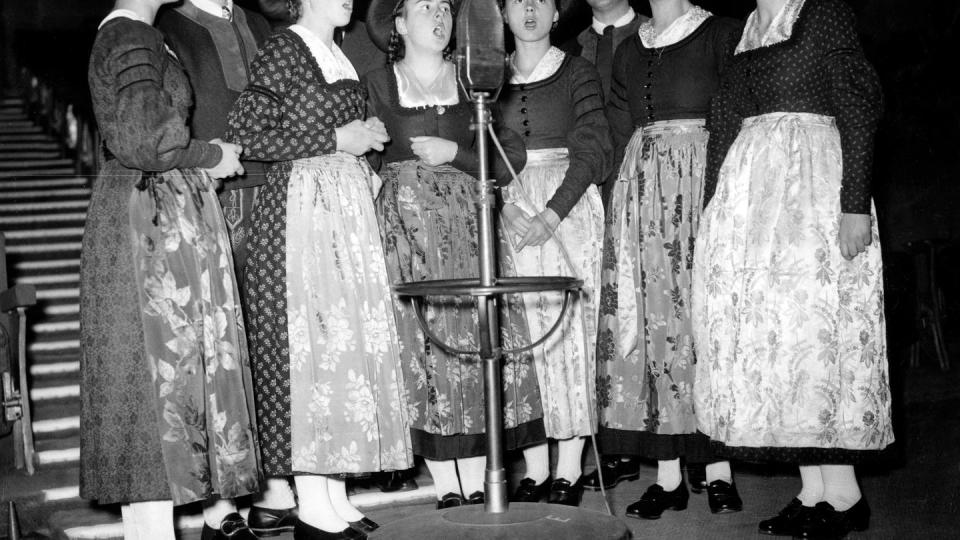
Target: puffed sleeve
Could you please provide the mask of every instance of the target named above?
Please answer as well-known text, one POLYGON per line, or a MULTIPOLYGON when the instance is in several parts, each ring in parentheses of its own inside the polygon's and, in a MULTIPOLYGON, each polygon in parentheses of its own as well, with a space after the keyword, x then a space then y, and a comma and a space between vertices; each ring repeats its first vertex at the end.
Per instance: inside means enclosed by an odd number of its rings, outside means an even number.
MULTIPOLYGON (((499 105, 493 101, 489 106, 492 124, 496 135, 501 144, 514 171, 518 173, 522 170, 526 163, 526 148, 520 136, 515 132, 505 126, 499 105)), ((479 173, 478 169, 477 136, 473 134, 473 142, 469 147, 459 146, 455 158, 450 164, 459 170, 475 176, 479 173)), ((491 176, 496 180, 498 185, 503 186, 509 184, 512 179, 510 172, 495 145, 490 141, 488 145, 488 150, 491 176)), ((465 98, 461 94, 461 100, 465 98)))
POLYGON ((98 40, 110 47, 103 73, 107 78, 112 78, 116 99, 113 122, 116 130, 104 130, 106 146, 118 161, 126 167, 143 171, 160 172, 178 168, 202 167, 207 169, 214 166, 221 160, 221 150, 219 146, 191 138, 184 114, 173 102, 171 95, 164 89, 161 71, 166 54, 161 35, 152 28, 134 21, 124 20, 106 26, 100 31, 104 33, 98 40))
POLYGON ((721 167, 731 146, 739 133, 743 117, 736 110, 732 102, 731 90, 735 73, 728 68, 741 34, 742 27, 735 30, 719 33, 715 48, 720 81, 719 90, 712 100, 706 122, 706 128, 709 134, 704 182, 704 207, 708 204, 715 191, 721 167))
POLYGON ((811 19, 811 28, 817 28, 816 35, 823 38, 823 61, 830 88, 829 96, 831 113, 835 118, 841 141, 842 165, 841 210, 845 213, 869 214, 871 209, 870 178, 874 148, 874 139, 882 109, 882 95, 878 77, 873 67, 864 56, 855 27, 855 17, 852 9, 843 2, 831 1, 821 3, 821 8, 811 19))
POLYGON ((285 31, 269 37, 252 63, 250 81, 247 87, 235 103, 228 117, 228 127, 224 139, 241 145, 244 150, 244 158, 256 161, 285 161, 329 154, 336 151, 336 134, 334 125, 317 125, 308 130, 296 130, 288 120, 283 105, 285 96, 292 90, 303 75, 307 61, 294 45, 293 38, 285 31))
POLYGON ((546 206, 554 210, 561 219, 565 218, 591 184, 602 184, 611 170, 613 159, 613 148, 610 135, 610 129, 603 106, 601 83, 596 69, 586 61, 576 57, 571 59, 569 84, 573 109, 571 113, 575 120, 574 127, 567 137, 567 146, 569 154, 569 165, 562 182, 546 206))

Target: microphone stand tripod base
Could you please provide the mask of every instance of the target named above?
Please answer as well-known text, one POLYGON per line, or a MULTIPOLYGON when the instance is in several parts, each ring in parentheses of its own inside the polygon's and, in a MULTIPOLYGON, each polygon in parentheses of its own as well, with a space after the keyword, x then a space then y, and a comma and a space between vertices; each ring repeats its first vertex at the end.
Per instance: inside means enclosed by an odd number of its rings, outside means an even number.
POLYGON ((615 517, 593 511, 568 506, 542 503, 511 503, 505 513, 486 513, 482 505, 461 506, 408 517, 384 525, 367 535, 372 539, 443 540, 496 540, 507 539, 540 540, 626 540, 632 536, 624 523, 615 517))

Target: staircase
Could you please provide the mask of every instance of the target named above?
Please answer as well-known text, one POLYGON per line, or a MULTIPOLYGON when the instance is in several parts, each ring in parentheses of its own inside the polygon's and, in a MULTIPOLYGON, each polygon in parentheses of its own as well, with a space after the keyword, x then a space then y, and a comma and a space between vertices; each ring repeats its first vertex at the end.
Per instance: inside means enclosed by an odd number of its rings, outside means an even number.
MULTIPOLYGON (((122 539, 122 529, 118 507, 101 507, 79 498, 79 272, 81 243, 90 195, 90 179, 76 175, 74 160, 68 157, 60 143, 29 119, 23 99, 6 97, 0 99, 0 229, 6 236, 10 282, 35 285, 38 305, 28 311, 28 359, 38 466, 34 477, 0 468, 0 538, 5 533, 7 499, 16 501, 22 531, 39 531, 55 539, 122 539)), ((378 507, 432 500, 435 494, 429 477, 422 470, 417 479, 421 487, 415 491, 382 493, 375 488, 359 489, 350 498, 359 507, 378 507)), ((177 527, 183 540, 197 538, 203 522, 199 504, 178 508, 177 527)), ((10 444, 8 439, 1 439, 0 444, 10 444)))
POLYGON ((38 306, 28 312, 28 356, 31 380, 30 398, 34 408, 34 427, 40 467, 76 467, 79 457, 79 312, 78 298, 80 250, 83 228, 90 192, 87 179, 76 176, 73 160, 65 157, 58 143, 27 119, 22 101, 16 98, 4 98, 0 104, 0 228, 6 235, 10 278, 13 283, 33 284, 37 289, 38 306))

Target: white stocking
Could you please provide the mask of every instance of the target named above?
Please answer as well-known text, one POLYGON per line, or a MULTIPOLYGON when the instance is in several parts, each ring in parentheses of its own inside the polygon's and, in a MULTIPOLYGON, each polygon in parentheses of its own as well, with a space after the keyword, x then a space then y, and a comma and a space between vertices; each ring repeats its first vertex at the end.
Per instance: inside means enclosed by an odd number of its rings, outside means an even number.
POLYGON ((799 467, 802 484, 801 492, 797 496, 803 505, 809 507, 813 507, 819 502, 823 501, 824 489, 824 482, 820 466, 814 465, 804 465, 799 467))
POLYGON ((173 521, 173 506, 172 501, 151 501, 126 504, 121 507, 124 540, 175 540, 173 521))
POLYGON ((670 492, 678 488, 682 480, 679 457, 671 460, 659 460, 658 463, 656 484, 660 485, 665 491, 670 492))
POLYGON ((259 494, 253 497, 253 505, 261 508, 277 510, 284 510, 292 508, 296 506, 296 500, 287 478, 283 477, 279 478, 275 477, 266 479, 266 488, 259 494))
POLYGON ((484 477, 486 462, 486 456, 478 456, 476 457, 457 459, 457 467, 459 471, 460 481, 463 494, 467 497, 478 491, 484 493, 484 477))
POLYGON ((357 522, 364 518, 364 514, 355 508, 348 499, 345 480, 328 478, 328 489, 331 502, 336 513, 347 522, 357 522))
POLYGON ((548 443, 544 443, 525 448, 523 452, 526 470, 525 477, 535 481, 538 485, 545 481, 549 476, 549 452, 548 443))
POLYGON ((862 495, 855 474, 853 465, 819 465, 823 480, 824 490, 823 499, 834 507, 838 511, 845 511, 857 503, 862 495))
POLYGON ((705 466, 705 479, 708 485, 714 481, 719 480, 732 484, 732 474, 729 461, 720 461, 708 464, 705 466))
POLYGON ((213 529, 219 529, 223 520, 228 514, 237 512, 236 505, 232 499, 222 499, 218 497, 213 497, 203 502, 203 514, 205 523, 213 529))
POLYGON ((462 494, 457 472, 455 460, 438 460, 424 459, 433 480, 437 499, 439 500, 445 495, 449 493, 462 494))
POLYGON ((340 532, 349 526, 347 522, 338 515, 334 509, 329 494, 329 479, 323 476, 313 475, 295 475, 294 480, 300 501, 299 512, 299 519, 309 525, 320 529, 326 532, 340 532))
POLYGON ((585 437, 574 437, 572 438, 558 441, 558 458, 556 474, 556 479, 566 479, 572 484, 578 481, 582 473, 581 467, 583 450, 585 441, 585 437))

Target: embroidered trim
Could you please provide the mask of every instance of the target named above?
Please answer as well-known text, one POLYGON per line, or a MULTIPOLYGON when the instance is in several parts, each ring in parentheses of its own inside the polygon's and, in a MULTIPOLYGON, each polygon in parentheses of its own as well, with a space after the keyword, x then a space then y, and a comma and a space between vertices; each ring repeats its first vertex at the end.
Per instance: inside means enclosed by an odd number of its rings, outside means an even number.
POLYGON ((736 54, 786 41, 792 36, 793 28, 806 0, 787 0, 786 2, 762 35, 759 26, 759 20, 756 9, 749 16, 740 41, 735 50, 736 54))
POLYGON ((331 47, 327 47, 315 34, 303 26, 296 24, 288 28, 300 37, 307 46, 320 68, 324 78, 330 84, 340 80, 347 79, 357 81, 359 78, 354 66, 335 43, 331 43, 331 47))
POLYGON ((672 22, 669 26, 657 35, 654 29, 654 20, 650 19, 639 26, 638 33, 643 45, 647 48, 662 48, 680 42, 691 34, 705 21, 713 14, 697 6, 693 6, 692 8, 672 22))
POLYGON ((556 47, 551 46, 534 68, 529 77, 525 78, 520 74, 516 68, 515 61, 515 52, 510 55, 510 65, 512 76, 511 74, 510 84, 528 84, 540 81, 548 78, 558 71, 562 64, 565 57, 565 53, 556 47))

